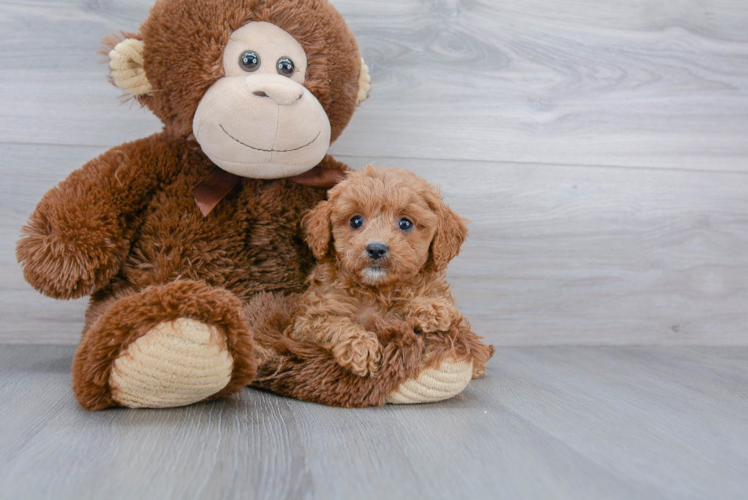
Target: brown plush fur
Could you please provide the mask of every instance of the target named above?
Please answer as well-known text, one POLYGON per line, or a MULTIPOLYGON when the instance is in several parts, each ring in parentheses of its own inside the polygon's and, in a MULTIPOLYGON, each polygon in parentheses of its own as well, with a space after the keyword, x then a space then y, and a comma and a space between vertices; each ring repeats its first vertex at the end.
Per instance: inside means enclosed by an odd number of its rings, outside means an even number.
POLYGON ((178 280, 164 285, 153 285, 137 293, 121 293, 102 302, 93 302, 88 311, 80 347, 73 361, 73 384, 76 389, 76 395, 81 405, 93 411, 115 405, 108 382, 113 362, 129 345, 158 324, 186 317, 198 320, 217 327, 226 337, 228 351, 235 358, 231 382, 222 391, 211 398, 226 396, 236 393, 253 380, 256 373, 256 360, 253 354, 253 342, 241 301, 229 291, 193 281, 178 280))
MULTIPOLYGON (((287 334, 294 339, 314 342, 330 350, 338 363, 360 376, 377 375, 382 355, 382 346, 378 339, 377 326, 404 323, 418 334, 448 332, 452 327, 463 323, 468 331, 467 321, 457 309, 445 278, 447 261, 457 255, 468 233, 464 221, 446 206, 436 190, 414 174, 405 170, 368 167, 352 174, 330 191, 328 201, 324 201, 305 218, 308 242, 318 258, 322 260, 312 273, 309 288, 300 298, 300 308, 287 334), (388 250, 383 258, 374 259, 366 251, 370 243, 385 245, 388 250), (362 227, 352 228, 349 222, 355 217, 361 218, 362 227), (408 221, 412 226, 407 231, 399 228, 401 221, 408 221)), ((476 365, 476 372, 481 374, 485 367, 476 365)))
POLYGON ((481 376, 494 350, 471 331, 469 323, 457 309, 445 278, 446 263, 458 253, 467 235, 464 221, 445 205, 437 191, 412 173, 403 170, 368 167, 353 174, 330 191, 328 201, 323 201, 306 218, 307 240, 321 261, 310 276, 310 288, 301 296, 286 298, 265 295, 252 300, 248 310, 258 344, 266 348, 261 357, 260 379, 254 384, 302 399, 343 406, 383 405, 387 395, 404 381, 417 375, 424 366, 434 366, 447 357, 473 360, 475 378, 481 376), (389 249, 385 258, 374 261, 366 252, 366 245, 371 241, 384 243, 389 249), (398 223, 404 216, 415 224, 410 231, 399 230, 398 223), (348 224, 354 216, 361 216, 365 223, 356 230, 348 224), (373 279, 369 271, 373 265, 387 270, 373 279), (306 373, 299 384, 298 372, 306 373))
MULTIPOLYGON (((324 192, 286 180, 243 179, 205 218, 199 210, 191 190, 215 167, 191 135, 192 117, 203 94, 222 74, 221 56, 229 34, 249 21, 270 21, 292 34, 307 51, 309 65, 305 84, 323 105, 330 118, 334 138, 340 134, 355 110, 361 61, 355 40, 338 12, 324 0, 158 0, 137 36, 145 41, 145 71, 155 91, 138 99, 164 121, 164 132, 114 148, 80 168, 45 195, 30 218, 16 249, 28 283, 51 298, 68 299, 93 294, 81 344, 75 359, 73 388, 82 406, 95 411, 113 404, 107 383, 112 362, 130 344, 157 322, 187 317, 214 325, 226 335, 228 348, 235 358, 234 380, 218 396, 231 393, 250 380, 254 372, 254 349, 242 308, 257 292, 300 292, 315 260, 305 243, 300 222, 304 214, 324 198, 324 192)), ((320 166, 341 171, 347 167, 328 156, 320 166)))

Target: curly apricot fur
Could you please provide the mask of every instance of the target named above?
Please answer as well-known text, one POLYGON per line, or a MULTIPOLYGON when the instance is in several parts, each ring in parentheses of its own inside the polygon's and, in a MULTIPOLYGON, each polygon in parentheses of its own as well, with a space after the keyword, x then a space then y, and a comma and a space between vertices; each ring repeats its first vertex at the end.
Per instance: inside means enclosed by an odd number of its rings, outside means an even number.
MULTIPOLYGON (((372 364, 378 361, 382 347, 377 340, 377 324, 402 322, 416 334, 434 334, 448 336, 458 331, 461 336, 470 326, 457 308, 445 278, 446 263, 457 254, 467 235, 466 223, 445 205, 437 190, 407 170, 368 167, 358 172, 349 173, 347 178, 330 191, 328 200, 321 203, 304 218, 308 242, 316 257, 323 259, 311 273, 309 289, 301 296, 299 310, 286 334, 294 340, 313 342, 331 351, 340 364, 358 375, 373 373, 372 364), (366 252, 366 246, 374 240, 388 248, 385 258, 373 260, 366 252), (404 231, 397 225, 403 217, 414 223, 412 229, 404 231), (356 215, 364 221, 360 228, 352 228, 349 222, 356 215)), ((477 363, 476 375, 486 368, 484 361, 477 363)))

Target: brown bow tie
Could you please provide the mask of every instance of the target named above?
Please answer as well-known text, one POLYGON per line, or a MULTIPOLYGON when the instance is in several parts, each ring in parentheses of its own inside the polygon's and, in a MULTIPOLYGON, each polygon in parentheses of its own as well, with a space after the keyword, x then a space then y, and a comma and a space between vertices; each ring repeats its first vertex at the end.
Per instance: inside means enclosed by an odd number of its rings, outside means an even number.
MULTIPOLYGON (((212 210, 240 181, 241 177, 217 167, 215 167, 200 183, 193 188, 193 195, 202 214, 206 217, 212 210)), ((328 189, 334 186, 346 176, 344 171, 326 169, 320 166, 316 166, 312 169, 289 179, 304 186, 320 189, 328 189)))

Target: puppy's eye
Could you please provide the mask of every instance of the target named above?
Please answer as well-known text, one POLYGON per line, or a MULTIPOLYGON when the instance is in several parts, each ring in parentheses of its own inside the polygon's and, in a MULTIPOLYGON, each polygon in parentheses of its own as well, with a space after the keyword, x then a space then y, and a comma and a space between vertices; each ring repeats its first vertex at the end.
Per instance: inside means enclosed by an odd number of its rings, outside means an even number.
POLYGON ((363 218, 359 215, 357 215, 352 218, 349 223, 350 227, 355 230, 361 228, 363 224, 363 218))
POLYGON ((254 51, 249 50, 244 52, 240 55, 239 62, 240 65, 243 70, 249 72, 254 72, 260 67, 261 63, 260 56, 254 51))
POLYGON ((287 57, 282 57, 277 62, 277 70, 279 74, 286 76, 290 76, 294 73, 295 66, 292 60, 287 57))
POLYGON ((406 232, 412 230, 414 226, 413 222, 406 218, 402 218, 399 222, 399 229, 406 232))

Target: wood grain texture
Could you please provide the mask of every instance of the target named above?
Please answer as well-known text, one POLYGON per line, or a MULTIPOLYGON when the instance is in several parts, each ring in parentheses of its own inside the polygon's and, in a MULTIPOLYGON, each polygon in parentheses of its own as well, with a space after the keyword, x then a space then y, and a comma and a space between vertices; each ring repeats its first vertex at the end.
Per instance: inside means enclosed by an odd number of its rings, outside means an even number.
MULTIPOLYGON (((340 154, 370 156, 385 154, 389 156, 525 162, 746 171, 748 104, 748 13, 743 0, 722 0, 665 2, 650 0, 640 2, 539 0, 528 1, 386 0, 375 2, 335 0, 356 34, 375 81, 373 93, 333 151, 340 154)), ((139 108, 119 109, 118 90, 105 83, 106 66, 96 54, 103 36, 121 29, 136 30, 153 0, 119 1, 4 1, 0 3, 0 26, 5 34, 0 62, 0 107, 4 110, 0 136, 6 142, 79 144, 109 146, 145 135, 161 127, 155 118, 139 108)))
MULTIPOLYGON (((449 277, 460 306, 479 333, 497 345, 589 344, 687 344, 748 345, 748 178, 745 174, 664 170, 570 167, 380 158, 376 165, 407 168, 440 186, 450 206, 470 220, 470 236, 460 256, 451 264, 449 277)), ((13 254, 19 230, 45 189, 64 177, 68 171, 100 152, 101 148, 16 145, 0 145, 0 156, 15 164, 25 161, 23 174, 0 188, 0 240, 0 307, 5 313, 0 328, 0 342, 76 344, 82 324, 85 301, 57 302, 40 296, 26 284, 13 254)), ((358 157, 339 157, 356 169, 365 165, 358 157)))
POLYGON ((15 249, 21 228, 44 193, 90 159, 104 152, 106 148, 91 147, 0 144, 0 175, 4 179, 0 186, 0 342, 33 343, 77 344, 82 328, 87 298, 71 301, 56 301, 43 296, 30 287, 23 278, 22 270, 15 257, 15 249))
POLYGON ((433 405, 347 411, 307 404, 248 389, 230 400, 170 410, 84 412, 69 390, 73 346, 13 346, 8 343, 76 344, 86 301, 58 302, 40 296, 26 284, 13 254, 18 231, 44 192, 86 161, 114 145, 159 131, 160 123, 146 111, 119 101, 119 91, 107 83, 99 39, 118 30, 136 30, 154 0, 0 0, 0 299, 0 498, 247 498, 372 498, 743 499, 748 486, 748 347, 748 322, 748 11, 743 0, 615 1, 593 0, 333 0, 357 36, 374 80, 374 90, 332 152, 356 169, 368 163, 409 168, 442 187, 449 205, 472 221, 470 238, 449 272, 459 304, 480 334, 497 345, 646 344, 650 347, 500 347, 483 380, 473 382, 460 398, 433 405), (701 347, 651 347, 660 344, 697 344, 701 347))
MULTIPOLYGON (((374 91, 332 152, 355 168, 371 163, 409 168, 443 186, 448 201, 472 222, 471 238, 449 272, 460 304, 480 334, 498 345, 589 344, 748 344, 748 140, 748 33, 748 11, 741 0, 615 2, 611 0, 399 1, 334 0, 356 34, 374 77, 374 91)), ((106 83, 106 66, 96 54, 103 36, 121 29, 137 30, 153 0, 0 0, 0 172, 5 180, 0 187, 0 342, 73 344, 79 337, 86 300, 59 303, 42 297, 25 284, 13 252, 20 228, 43 193, 75 168, 114 145, 158 131, 160 123, 146 111, 118 101, 119 91, 106 83)))
POLYGON ((487 378, 473 382, 461 397, 437 404, 348 410, 304 403, 249 389, 229 400, 170 410, 110 410, 92 414, 78 407, 68 386, 72 347, 0 346, 0 489, 4 498, 179 498, 438 499, 442 498, 509 499, 662 499, 743 498, 748 484, 748 350, 744 348, 503 348, 490 363, 487 378))
POLYGON ((748 344, 748 238, 748 179, 745 175, 653 170, 571 167, 390 159, 376 162, 380 165, 407 167, 442 187, 448 202, 459 213, 471 220, 470 236, 460 256, 450 266, 450 277, 458 302, 479 333, 499 345, 586 344, 748 344))

